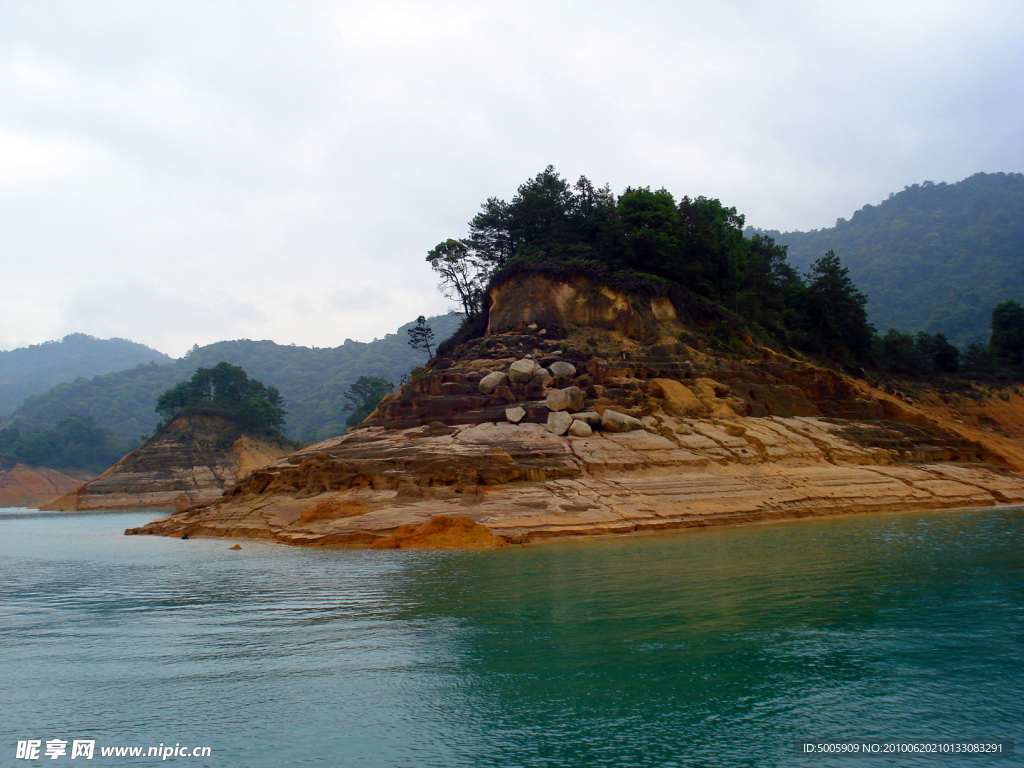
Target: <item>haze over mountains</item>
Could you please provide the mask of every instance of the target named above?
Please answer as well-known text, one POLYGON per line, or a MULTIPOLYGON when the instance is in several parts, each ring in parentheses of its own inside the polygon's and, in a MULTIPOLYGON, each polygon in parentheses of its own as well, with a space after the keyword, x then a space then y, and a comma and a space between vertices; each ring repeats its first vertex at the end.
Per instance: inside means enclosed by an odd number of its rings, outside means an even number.
POLYGON ((974 342, 987 343, 992 308, 1004 299, 1024 300, 1024 175, 1017 173, 979 173, 954 184, 924 182, 907 187, 877 205, 867 205, 855 212, 850 220, 839 219, 834 227, 806 232, 763 231, 788 248, 789 262, 802 271, 829 250, 835 251, 860 289, 868 296, 868 316, 882 334, 890 327, 907 332, 942 333, 959 348, 974 342))
MULTIPOLYGON (((409 347, 407 330, 415 324, 411 322, 381 339, 366 343, 349 340, 335 348, 311 348, 248 340, 226 341, 194 348, 187 356, 160 364, 152 362, 86 379, 82 378, 60 384, 42 394, 31 397, 15 410, 9 422, 23 430, 56 424, 70 414, 90 417, 111 431, 119 441, 137 441, 153 432, 159 419, 154 409, 157 397, 176 383, 187 380, 198 367, 210 367, 222 361, 243 367, 250 376, 282 391, 287 412, 285 433, 290 437, 308 442, 345 432, 344 391, 361 375, 382 376, 396 383, 403 374, 426 361, 426 353, 409 347)), ((443 315, 428 319, 438 341, 453 333, 461 319, 456 315, 443 315)))
POLYGON ((80 377, 90 377, 149 363, 165 364, 172 362, 172 357, 149 347, 121 338, 100 339, 81 333, 72 333, 57 341, 49 341, 23 348, 0 352, 0 420, 9 416, 27 397, 44 392, 59 383, 73 381, 80 377))

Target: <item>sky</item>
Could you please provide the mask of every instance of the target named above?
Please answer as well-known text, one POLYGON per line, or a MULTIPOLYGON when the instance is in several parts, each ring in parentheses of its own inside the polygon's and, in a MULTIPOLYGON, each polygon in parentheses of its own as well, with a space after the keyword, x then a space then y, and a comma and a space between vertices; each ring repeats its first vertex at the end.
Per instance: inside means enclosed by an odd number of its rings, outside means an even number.
POLYGON ((136 340, 173 355, 222 339, 248 338, 323 347, 382 337, 412 319, 449 310, 424 256, 438 241, 465 236, 468 222, 488 197, 512 198, 518 186, 550 164, 571 181, 582 175, 619 193, 630 185, 712 197, 738 209, 752 226, 786 231, 821 228, 922 180, 955 182, 977 172, 1024 172, 1024 2, 987 2, 668 1, 658 2, 435 0, 358 2, 181 0, 140 2, 4 0, 0 10, 0 350, 38 343, 74 332, 136 340))

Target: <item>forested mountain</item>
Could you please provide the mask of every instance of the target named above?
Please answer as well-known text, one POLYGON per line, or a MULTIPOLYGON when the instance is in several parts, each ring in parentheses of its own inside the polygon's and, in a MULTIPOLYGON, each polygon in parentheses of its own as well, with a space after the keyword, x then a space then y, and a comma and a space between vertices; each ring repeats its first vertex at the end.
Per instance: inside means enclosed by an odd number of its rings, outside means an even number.
MULTIPOLYGON (((152 433, 160 418, 154 409, 159 396, 174 385, 189 379, 198 367, 211 368, 221 361, 242 367, 249 375, 280 391, 287 413, 284 430, 288 437, 309 442, 345 432, 345 390, 362 375, 381 376, 395 383, 410 369, 427 361, 426 353, 408 346, 408 330, 416 325, 412 321, 393 333, 371 343, 348 341, 336 348, 312 348, 248 340, 226 341, 192 349, 186 356, 167 365, 150 364, 60 385, 28 400, 16 410, 10 423, 23 431, 34 426, 54 426, 71 413, 94 419, 96 423, 111 430, 117 440, 137 440, 152 433)), ((428 321, 438 340, 453 334, 462 318, 444 314, 428 321)))
POLYGON ((8 351, 0 351, 0 419, 7 417, 29 396, 45 392, 56 384, 73 381, 81 377, 90 377, 149 363, 164 364, 172 362, 172 357, 146 346, 120 338, 100 339, 85 334, 77 333, 68 335, 59 341, 52 341, 8 351))
POLYGON ((909 186, 878 205, 868 205, 856 212, 850 220, 840 219, 833 228, 802 232, 748 230, 748 234, 760 232, 787 246, 790 263, 803 270, 831 249, 840 257, 858 287, 868 296, 869 318, 882 333, 890 327, 909 332, 942 333, 961 348, 973 342, 987 343, 992 307, 1007 299, 1024 300, 1024 175, 1017 173, 979 173, 955 184, 925 182, 909 186))

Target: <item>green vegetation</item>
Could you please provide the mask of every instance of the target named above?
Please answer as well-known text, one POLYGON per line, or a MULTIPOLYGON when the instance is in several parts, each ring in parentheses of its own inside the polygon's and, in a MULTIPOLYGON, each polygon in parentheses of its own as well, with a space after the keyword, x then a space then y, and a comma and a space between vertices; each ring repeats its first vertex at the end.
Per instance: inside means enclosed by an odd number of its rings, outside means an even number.
MULTIPOLYGON (((311 442, 344 433, 348 416, 344 391, 362 375, 380 376, 394 382, 411 369, 428 361, 426 353, 408 347, 408 330, 416 325, 410 322, 394 333, 369 343, 349 341, 335 348, 311 348, 248 340, 228 341, 195 348, 186 356, 167 365, 151 364, 59 385, 44 394, 31 397, 17 409, 8 425, 18 427, 24 433, 35 427, 50 427, 71 414, 87 416, 109 429, 118 441, 136 443, 154 431, 159 419, 153 408, 158 396, 179 382, 187 381, 198 367, 211 368, 222 360, 243 368, 250 376, 278 389, 289 407, 285 433, 291 439, 311 442)), ((427 320, 438 338, 446 338, 457 329, 461 317, 444 314, 427 320)))
POLYGON ((870 299, 869 319, 880 328, 894 327, 903 332, 943 333, 957 347, 987 343, 991 307, 1007 299, 1024 300, 1024 175, 1017 173, 979 173, 955 184, 924 182, 906 188, 875 207, 870 204, 855 213, 850 221, 840 219, 834 227, 810 232, 761 232, 788 248, 789 258, 797 268, 806 268, 825 251, 834 250, 849 268, 851 277, 870 299))
POLYGON ((744 217, 715 199, 682 197, 678 202, 666 189, 628 188, 618 197, 582 178, 572 186, 549 167, 521 186, 511 202, 490 198, 470 223, 466 240, 446 240, 428 253, 427 260, 439 275, 446 294, 462 303, 468 321, 455 340, 462 341, 482 333, 487 286, 523 271, 537 271, 586 274, 623 289, 670 296, 677 305, 708 300, 741 319, 762 338, 851 363, 865 361, 874 340, 874 328, 867 322, 866 301, 832 251, 813 263, 805 277, 787 263, 786 249, 762 234, 748 239, 743 234, 744 217))
POLYGON ((421 315, 417 318, 415 326, 407 331, 409 337, 408 344, 414 349, 426 351, 429 359, 433 358, 432 347, 434 343, 434 333, 427 322, 425 317, 421 315))
POLYGON ((11 458, 29 465, 63 469, 80 468, 99 473, 116 463, 121 457, 137 446, 118 442, 108 429, 98 426, 91 418, 72 415, 63 418, 55 428, 37 427, 24 433, 16 427, 0 428, 0 456, 11 458))
POLYGON ((221 362, 212 368, 198 368, 187 382, 179 382, 158 397, 155 409, 165 424, 177 416, 199 413, 224 416, 234 422, 244 432, 252 434, 268 434, 277 435, 284 424, 285 413, 282 396, 276 388, 250 378, 242 368, 225 362, 221 362))
POLYGON ((27 397, 45 392, 59 383, 74 381, 81 377, 90 377, 149 363, 164 364, 172 362, 172 358, 154 349, 123 339, 100 339, 80 333, 67 335, 59 341, 52 341, 8 351, 0 351, 0 416, 10 415, 27 397))
POLYGON ((353 411, 346 421, 346 427, 352 427, 356 426, 361 422, 373 411, 384 397, 394 391, 394 385, 383 377, 369 376, 360 376, 358 380, 345 391, 344 396, 349 402, 343 410, 353 411))

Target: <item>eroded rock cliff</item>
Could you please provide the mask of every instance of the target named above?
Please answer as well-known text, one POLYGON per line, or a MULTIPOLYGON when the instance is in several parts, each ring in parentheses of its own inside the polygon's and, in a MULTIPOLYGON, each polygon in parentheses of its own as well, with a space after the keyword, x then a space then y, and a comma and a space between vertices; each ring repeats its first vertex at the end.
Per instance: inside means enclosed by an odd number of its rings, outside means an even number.
POLYGON ((853 377, 759 347, 748 337, 727 352, 704 342, 724 320, 704 306, 681 306, 666 296, 631 295, 575 277, 560 278, 531 274, 518 276, 491 291, 488 333, 431 362, 422 375, 383 401, 358 430, 286 456, 249 475, 218 500, 157 521, 128 533, 266 538, 296 544, 366 546, 447 546, 442 535, 468 541, 481 526, 503 542, 520 542, 547 537, 632 532, 856 512, 1024 503, 1020 455, 944 415, 878 390, 853 377), (429 520, 447 519, 432 538, 429 520))
POLYGON ((242 435, 230 420, 215 415, 193 415, 176 418, 162 430, 98 477, 83 484, 44 505, 43 509, 66 510, 88 510, 145 507, 185 508, 215 500, 247 474, 287 454, 292 446, 242 435))
POLYGON ((10 460, 0 458, 0 507, 32 507, 48 502, 76 488, 80 481, 53 469, 42 467, 33 467, 10 460))

